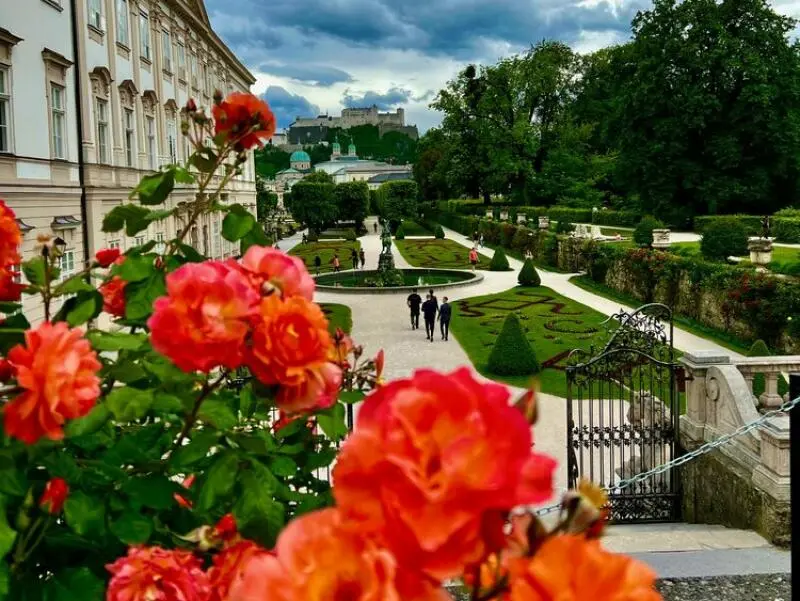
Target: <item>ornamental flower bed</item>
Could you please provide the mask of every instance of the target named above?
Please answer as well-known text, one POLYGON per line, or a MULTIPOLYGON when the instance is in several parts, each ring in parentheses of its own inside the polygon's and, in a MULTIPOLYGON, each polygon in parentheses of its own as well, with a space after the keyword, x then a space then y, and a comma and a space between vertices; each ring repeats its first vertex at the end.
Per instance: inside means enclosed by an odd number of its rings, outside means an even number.
POLYGON ((425 369, 406 379, 385 383, 383 351, 370 358, 344 333, 329 334, 327 320, 314 299, 314 283, 301 261, 269 246, 259 223, 240 206, 221 203, 220 193, 246 160, 245 152, 274 133, 274 118, 268 106, 251 95, 216 96, 211 118, 190 101, 181 124, 195 148, 186 166, 170 166, 145 177, 133 193, 139 203, 118 206, 104 218, 103 229, 133 235, 181 210, 184 226, 162 249, 151 243, 127 251, 103 250, 75 276, 59 279, 59 247, 42 237, 37 256, 22 264, 26 285, 14 281, 21 237, 11 210, 0 201, 0 393, 3 427, 0 461, 0 599, 147 601, 270 601, 445 599, 444 580, 461 579, 475 600, 656 600, 653 572, 635 560, 603 551, 598 539, 605 521, 603 492, 586 483, 565 497, 559 526, 549 533, 526 508, 551 499, 554 460, 533 450, 531 429, 537 410, 533 391, 511 404, 506 387, 480 381, 466 368, 447 374, 425 369), (223 237, 241 244, 241 259, 208 260, 183 241, 199 218, 213 210, 224 213, 223 237), (341 391, 366 391, 355 429, 348 437, 341 391), (177 183, 197 185, 196 201, 178 210, 162 206, 177 183), (46 320, 31 326, 20 311, 22 293, 41 297, 46 320), (102 311, 114 318, 116 329, 103 332, 92 325, 102 311), (335 462, 332 482, 318 474, 335 462))

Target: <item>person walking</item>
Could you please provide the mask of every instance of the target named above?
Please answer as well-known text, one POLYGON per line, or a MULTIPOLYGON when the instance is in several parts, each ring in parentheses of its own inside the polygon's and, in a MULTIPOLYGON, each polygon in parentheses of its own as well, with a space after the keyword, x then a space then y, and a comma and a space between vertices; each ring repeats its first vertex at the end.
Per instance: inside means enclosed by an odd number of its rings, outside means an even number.
POLYGON ((422 299, 417 292, 417 289, 413 289, 411 294, 407 298, 407 305, 410 310, 410 315, 412 330, 419 329, 419 324, 420 308, 422 304, 422 299))
POLYGON ((316 276, 320 274, 321 266, 322 262, 320 256, 317 254, 314 259, 315 272, 316 276))
POLYGON ((332 260, 334 272, 339 272, 341 268, 340 260, 338 256, 338 254, 334 254, 334 256, 332 260))
POLYGON ((434 303, 438 310, 438 300, 435 294, 433 289, 429 289, 429 296, 434 303))
POLYGON ((479 261, 477 250, 474 246, 469 253, 469 261, 473 270, 474 272, 479 261))
POLYGON ((433 300, 430 294, 429 294, 426 301, 422 305, 422 311, 424 318, 426 330, 426 336, 429 341, 433 342, 433 337, 437 312, 437 306, 436 301, 433 300))
POLYGON ((351 251, 351 260, 353 265, 353 269, 354 271, 358 269, 359 260, 359 256, 358 253, 354 247, 351 251))
POLYGON ((373 223, 373 227, 374 233, 376 233, 377 235, 378 229, 378 225, 377 221, 373 223))
POLYGON ((452 308, 448 301, 448 297, 445 296, 441 305, 438 310, 438 317, 440 325, 442 340, 447 341, 449 334, 449 328, 452 312, 452 308))
POLYGON ((366 260, 365 253, 363 248, 361 248, 359 253, 359 257, 362 271, 365 267, 365 264, 366 260))
POLYGON ((479 241, 478 239, 479 245, 482 249, 484 246, 484 238, 483 234, 480 234, 479 241))

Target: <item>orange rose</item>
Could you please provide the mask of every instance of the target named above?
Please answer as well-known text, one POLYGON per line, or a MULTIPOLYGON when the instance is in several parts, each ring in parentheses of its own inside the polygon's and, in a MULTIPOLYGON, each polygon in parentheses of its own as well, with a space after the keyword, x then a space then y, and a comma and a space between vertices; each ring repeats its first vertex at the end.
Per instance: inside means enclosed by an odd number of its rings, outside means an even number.
POLYGON ((268 385, 280 385, 276 401, 281 410, 292 413, 330 406, 335 402, 341 380, 341 370, 327 361, 332 345, 327 321, 319 306, 299 296, 291 297, 285 300, 273 295, 262 299, 258 318, 255 323, 252 338, 252 345, 248 350, 246 362, 256 378, 268 385))
POLYGON ((7 206, 3 200, 0 200, 0 268, 6 267, 19 263, 21 259, 18 251, 22 238, 20 230, 16 220, 15 213, 7 206))
POLYGON ((24 391, 6 405, 3 411, 5 431, 8 435, 19 439, 28 444, 33 444, 43 436, 55 441, 63 438, 63 426, 66 420, 82 417, 91 410, 100 394, 100 381, 96 373, 102 368, 96 354, 79 329, 70 329, 64 321, 54 324, 44 322, 36 328, 25 332, 25 346, 19 344, 10 350, 7 357, 16 372, 17 385, 24 391))
POLYGON ((509 600, 514 601, 577 601, 590 599, 594 601, 659 601, 663 598, 653 587, 657 575, 643 563, 628 557, 611 553, 603 549, 599 542, 572 535, 557 535, 546 540, 532 558, 521 558, 510 560, 509 567, 511 575, 509 600))
POLYGON ((206 601, 210 592, 208 578, 203 571, 200 560, 188 551, 179 549, 167 550, 157 547, 132 547, 125 556, 106 566, 112 575, 106 594, 106 601, 206 601))
POLYGON ((302 259, 291 256, 280 250, 271 247, 257 246, 251 246, 246 252, 239 265, 246 274, 259 294, 266 293, 265 284, 279 289, 283 297, 301 296, 312 301, 315 288, 315 282, 308 272, 302 259))
POLYGON ((243 573, 251 561, 256 558, 272 556, 271 553, 254 542, 249 540, 241 540, 226 547, 214 556, 213 565, 208 572, 211 589, 211 595, 208 601, 227 601, 232 598, 230 592, 232 588, 239 585, 243 578, 243 573))
POLYGON ((230 590, 229 601, 239 601, 267 599, 271 601, 327 601, 337 599, 352 601, 399 601, 403 599, 413 599, 418 601, 450 599, 437 583, 400 569, 391 553, 351 530, 343 528, 339 512, 332 507, 305 515, 290 522, 277 539, 276 556, 261 554, 248 562, 240 580, 230 590))
POLYGON ((103 310, 116 317, 124 317, 126 310, 125 288, 128 282, 124 280, 119 276, 114 276, 109 280, 106 281, 97 288, 103 298, 103 310))
POLYGON ((167 276, 166 281, 168 296, 157 299, 154 305, 154 312, 148 322, 153 347, 159 352, 170 358, 181 370, 188 372, 197 370, 207 373, 221 365, 233 370, 242 364, 244 342, 249 330, 248 320, 257 313, 259 297, 240 272, 219 261, 207 261, 203 263, 186 264, 167 276))
POLYGON ((26 286, 18 283, 14 281, 14 278, 18 273, 9 269, 10 268, 0 266, 0 301, 7 302, 16 302, 20 300, 22 292, 26 286))
POLYGON ((333 345, 329 354, 330 361, 343 369, 348 369, 350 365, 348 357, 354 349, 354 345, 351 337, 344 333, 341 328, 337 328, 333 340, 333 345))
POLYGON ((377 531, 401 563, 443 579, 459 575, 466 566, 480 562, 488 553, 503 546, 503 524, 506 513, 515 506, 540 503, 552 496, 552 473, 556 464, 551 458, 533 453, 531 431, 523 415, 508 403, 509 393, 503 385, 478 382, 466 367, 449 374, 420 369, 409 379, 395 381, 379 388, 366 398, 359 412, 357 427, 343 446, 334 469, 334 494, 337 504, 349 519, 363 523, 361 527, 377 531))
POLYGON ((233 143, 238 149, 249 149, 255 146, 262 146, 262 139, 267 140, 274 134, 276 126, 275 117, 268 104, 257 96, 247 93, 233 92, 225 99, 213 107, 212 112, 215 122, 215 131, 217 135, 224 134, 229 142, 233 143))

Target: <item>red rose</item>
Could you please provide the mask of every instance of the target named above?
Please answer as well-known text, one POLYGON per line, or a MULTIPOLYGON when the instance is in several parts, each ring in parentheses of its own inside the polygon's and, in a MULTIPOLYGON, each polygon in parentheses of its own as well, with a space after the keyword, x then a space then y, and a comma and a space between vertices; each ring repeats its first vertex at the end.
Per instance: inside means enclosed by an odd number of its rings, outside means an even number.
POLYGON ((54 515, 60 513, 63 507, 65 501, 69 493, 69 488, 65 480, 59 477, 55 477, 48 481, 39 503, 40 507, 49 514, 54 515))
POLYGON ((121 251, 117 248, 108 248, 97 251, 95 258, 98 265, 103 268, 106 268, 113 264, 121 255, 121 251))
POLYGON ((224 135, 229 142, 242 149, 246 149, 262 145, 261 140, 268 139, 274 134, 276 126, 275 116, 266 102, 249 93, 233 92, 224 100, 213 107, 212 112, 215 122, 215 133, 224 135))
POLYGON ((147 600, 170 601, 206 601, 210 593, 208 576, 203 572, 201 561, 189 551, 180 549, 168 550, 158 547, 131 547, 127 555, 106 566, 112 576, 107 589, 106 601, 143 601, 147 600))

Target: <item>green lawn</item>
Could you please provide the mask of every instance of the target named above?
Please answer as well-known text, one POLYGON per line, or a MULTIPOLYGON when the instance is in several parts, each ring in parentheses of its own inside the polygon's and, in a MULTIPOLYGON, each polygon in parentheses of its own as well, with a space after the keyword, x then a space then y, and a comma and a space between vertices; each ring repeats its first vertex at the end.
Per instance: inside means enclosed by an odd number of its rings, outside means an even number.
MULTIPOLYGON (((732 336, 726 332, 714 329, 699 323, 692 319, 679 315, 674 315, 674 321, 675 325, 686 331, 709 340, 741 354, 746 354, 751 344, 746 341, 732 336)), ((579 276, 570 278, 570 282, 588 291, 608 299, 623 303, 629 306, 636 307, 643 305, 644 303, 633 297, 619 293, 603 285, 596 283, 587 276, 579 276)))
MULTIPOLYGON (((471 269, 469 261, 469 248, 462 245, 450 239, 431 239, 427 240, 399 240, 395 242, 400 253, 412 266, 430 268, 457 269, 471 269)), ((488 270, 491 258, 479 255, 479 262, 477 268, 483 270, 488 270)))
MULTIPOLYGON (((767 266, 770 270, 776 273, 780 273, 790 275, 800 276, 800 249, 783 247, 777 246, 773 246, 773 261, 767 266)), ((701 257, 700 242, 687 242, 673 243, 670 248, 674 252, 683 256, 694 256, 701 257)), ((738 264, 744 266, 750 265, 749 259, 749 255, 745 255, 746 260, 738 264)))
POLYGON ((321 273, 333 271, 333 267, 332 263, 334 255, 338 253, 342 269, 352 269, 352 265, 350 257, 351 249, 360 249, 360 242, 356 241, 351 242, 345 241, 329 242, 322 241, 297 245, 289 251, 289 254, 303 259, 310 273, 314 274, 314 258, 318 253, 322 262, 321 273))
POLYGON ((405 236, 426 236, 433 237, 434 233, 422 224, 413 220, 407 220, 402 222, 402 224, 405 236))
POLYGON ((349 334, 352 329, 352 318, 351 309, 346 305, 331 303, 321 303, 320 306, 325 314, 329 322, 329 331, 334 334, 337 328, 341 328, 344 332, 349 334))
POLYGON ((619 228, 600 226, 601 233, 605 236, 614 236, 618 234, 624 238, 631 238, 633 234, 633 229, 619 228))
POLYGON ((454 303, 454 313, 451 323, 451 329, 477 369, 484 376, 516 386, 525 387, 530 384, 531 377, 498 377, 487 372, 487 361, 504 319, 509 311, 517 312, 539 361, 544 368, 538 377, 543 392, 565 397, 567 391, 565 370, 566 360, 568 353, 577 348, 602 348, 611 333, 607 328, 610 324, 600 325, 608 318, 593 309, 562 296, 547 287, 527 288, 518 287, 501 293, 467 299, 454 303))

